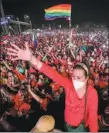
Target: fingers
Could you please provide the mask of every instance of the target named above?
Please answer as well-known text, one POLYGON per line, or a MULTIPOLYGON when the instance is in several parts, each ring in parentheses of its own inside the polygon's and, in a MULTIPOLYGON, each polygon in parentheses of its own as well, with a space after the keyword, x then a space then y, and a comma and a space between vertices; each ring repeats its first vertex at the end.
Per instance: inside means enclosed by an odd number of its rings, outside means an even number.
POLYGON ((8 51, 7 54, 7 55, 11 56, 15 56, 16 57, 11 57, 13 58, 9 59, 13 61, 18 60, 18 54, 17 53, 13 53, 12 54, 13 50, 12 48, 12 52, 8 51))
POLYGON ((20 48, 14 44, 11 43, 11 47, 12 46, 17 50, 18 50, 19 52, 20 48))
POLYGON ((9 52, 6 54, 14 56, 19 56, 15 53, 9 52))
POLYGON ((10 59, 13 61, 20 60, 17 58, 19 57, 14 57, 10 59))
POLYGON ((9 51, 12 52, 13 52, 17 54, 18 51, 14 49, 10 48, 7 49, 9 53, 9 51))

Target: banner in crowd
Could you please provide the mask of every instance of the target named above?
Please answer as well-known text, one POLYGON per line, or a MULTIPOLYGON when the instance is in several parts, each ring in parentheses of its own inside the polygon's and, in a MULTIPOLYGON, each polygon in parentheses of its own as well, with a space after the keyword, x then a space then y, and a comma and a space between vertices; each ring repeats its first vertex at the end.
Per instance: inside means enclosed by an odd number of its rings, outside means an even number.
POLYGON ((45 20, 53 20, 59 18, 66 18, 68 21, 71 17, 71 4, 58 4, 60 5, 56 5, 47 9, 45 9, 45 20))
POLYGON ((34 48, 38 47, 37 46, 37 40, 34 32, 33 31, 32 41, 33 39, 34 48))

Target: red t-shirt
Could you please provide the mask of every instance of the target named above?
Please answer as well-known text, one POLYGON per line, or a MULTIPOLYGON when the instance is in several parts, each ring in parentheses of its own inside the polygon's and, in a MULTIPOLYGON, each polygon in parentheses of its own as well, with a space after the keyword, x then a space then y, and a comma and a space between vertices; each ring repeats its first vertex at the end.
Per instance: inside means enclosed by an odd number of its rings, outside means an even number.
MULTIPOLYGON (((64 77, 51 67, 46 65, 47 64, 43 64, 43 65, 40 70, 40 72, 44 73, 47 76, 64 88, 66 96, 65 101, 65 112, 64 117, 65 115, 65 121, 70 125, 74 126, 78 126, 84 118, 84 103, 85 97, 84 97, 81 99, 80 100, 75 90, 72 82, 70 78, 64 77)), ((89 126, 90 132, 97 132, 98 130, 98 113, 97 115, 98 107, 98 96, 97 92, 92 86, 88 86, 87 99, 86 111, 86 115, 85 126, 89 126)))
POLYGON ((21 81, 26 79, 26 76, 18 72, 18 71, 13 69, 12 71, 14 72, 21 81))
POLYGON ((36 70, 31 67, 29 70, 29 73, 36 73, 36 70))
POLYGON ((44 98, 41 104, 40 103, 41 108, 45 111, 47 111, 48 99, 49 98, 44 98))
POLYGON ((52 91, 58 91, 60 86, 60 85, 56 83, 51 83, 50 86, 52 87, 52 91))
POLYGON ((30 109, 30 105, 22 100, 21 98, 22 97, 17 94, 13 99, 14 104, 14 108, 17 110, 21 111, 25 111, 23 110, 28 111, 30 109))

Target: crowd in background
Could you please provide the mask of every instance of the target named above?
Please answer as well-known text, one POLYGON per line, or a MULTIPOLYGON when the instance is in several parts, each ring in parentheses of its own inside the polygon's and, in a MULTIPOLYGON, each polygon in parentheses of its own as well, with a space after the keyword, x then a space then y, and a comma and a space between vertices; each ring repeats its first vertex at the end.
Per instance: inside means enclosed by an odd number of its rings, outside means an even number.
POLYGON ((2 111, 1 120, 3 119, 3 115, 12 115, 20 117, 25 116, 25 119, 28 118, 32 109, 31 105, 33 98, 40 104, 41 110, 47 111, 47 107, 49 103, 54 102, 59 102, 60 98, 64 96, 64 88, 47 77, 43 74, 38 71, 32 66, 28 62, 22 61, 11 61, 11 56, 8 56, 6 53, 7 48, 11 46, 9 45, 12 43, 24 49, 24 44, 28 44, 31 50, 36 57, 40 60, 44 62, 52 67, 56 70, 62 75, 66 77, 71 77, 73 68, 76 64, 80 62, 84 62, 88 65, 90 72, 90 76, 88 82, 88 84, 93 86, 97 91, 99 95, 99 101, 98 118, 101 130, 109 129, 109 96, 108 98, 109 86, 108 82, 109 80, 109 64, 108 59, 109 61, 108 40, 108 32, 106 27, 102 27, 86 29, 77 27, 70 30, 68 29, 61 29, 50 30, 52 29, 46 30, 42 29, 36 33, 36 45, 34 45, 31 34, 25 35, 22 34, 18 35, 8 35, 2 36, 0 44, 1 48, 0 67, 0 89, 1 95, 2 105, 9 103, 6 109, 2 111), (40 99, 42 99, 40 103, 39 103, 40 99))

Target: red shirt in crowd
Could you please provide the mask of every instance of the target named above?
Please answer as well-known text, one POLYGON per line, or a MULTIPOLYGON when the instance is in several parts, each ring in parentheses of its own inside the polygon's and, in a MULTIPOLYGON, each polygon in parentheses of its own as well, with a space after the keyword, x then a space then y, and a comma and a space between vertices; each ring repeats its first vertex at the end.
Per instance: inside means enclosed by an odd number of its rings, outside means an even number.
POLYGON ((22 100, 21 95, 20 97, 18 93, 13 99, 14 104, 14 108, 17 110, 22 111, 26 111, 30 110, 30 105, 22 100))
MULTIPOLYGON (((57 82, 60 86, 64 87, 65 92, 66 96, 65 101, 65 122, 70 125, 73 126, 79 126, 79 125, 84 118, 84 107, 85 95, 81 100, 78 96, 75 90, 72 82, 70 78, 64 77, 55 70, 48 66, 49 65, 44 64, 43 65, 40 70, 43 73, 50 78, 55 82, 57 82)), ((98 130, 98 113, 97 115, 98 107, 98 96, 97 92, 92 86, 88 86, 87 97, 86 114, 85 122, 85 126, 89 126, 90 132, 97 132, 98 130)))
POLYGON ((50 84, 51 87, 53 92, 56 91, 58 91, 60 86, 59 84, 53 82, 53 83, 50 84))
POLYGON ((26 79, 26 76, 18 72, 18 71, 13 69, 12 71, 14 72, 21 81, 26 79))

